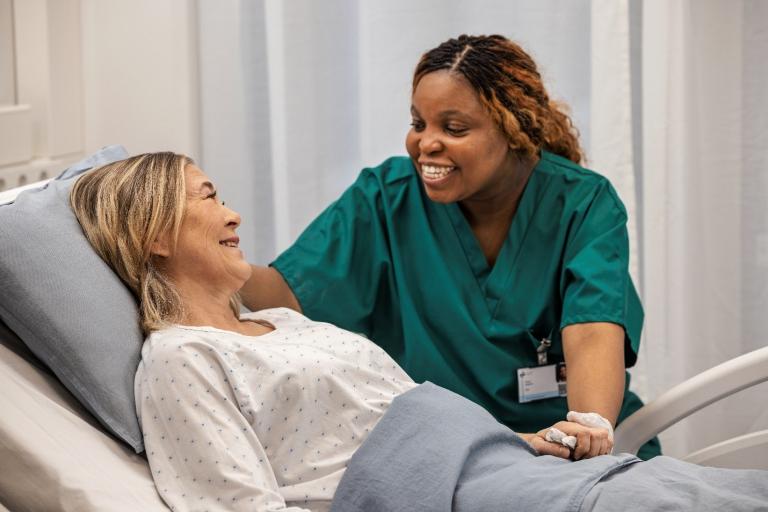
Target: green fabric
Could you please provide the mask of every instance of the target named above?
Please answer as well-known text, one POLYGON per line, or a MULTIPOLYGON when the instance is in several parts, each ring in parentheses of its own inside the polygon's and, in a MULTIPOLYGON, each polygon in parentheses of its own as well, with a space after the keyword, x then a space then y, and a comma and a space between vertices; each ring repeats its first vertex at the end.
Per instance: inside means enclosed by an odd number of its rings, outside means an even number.
MULTIPOLYGON (((625 209, 607 179, 545 151, 528 182, 506 240, 493 268, 489 267, 473 232, 457 205, 430 202, 408 157, 392 157, 378 167, 363 170, 358 179, 335 203, 328 207, 272 265, 284 276, 308 317, 364 334, 384 348, 418 382, 429 380, 485 406, 498 420, 521 432, 534 432, 563 419, 567 410, 566 399, 551 399, 519 404, 516 368, 536 365, 536 347, 543 336, 552 338, 550 362, 563 361, 560 329, 574 323, 605 321, 624 325, 626 366, 635 364, 643 318, 641 304, 628 273, 628 242, 625 209)), ((626 393, 625 403, 641 403, 633 393, 626 393)))

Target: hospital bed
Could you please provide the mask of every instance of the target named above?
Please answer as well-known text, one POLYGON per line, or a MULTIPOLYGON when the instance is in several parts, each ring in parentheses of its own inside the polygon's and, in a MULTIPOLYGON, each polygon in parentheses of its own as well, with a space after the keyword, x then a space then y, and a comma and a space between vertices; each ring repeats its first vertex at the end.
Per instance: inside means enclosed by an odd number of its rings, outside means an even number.
MULTIPOLYGON (((52 510, 88 512, 92 510, 129 511, 167 511, 154 486, 146 459, 108 433, 60 383, 56 377, 30 352, 16 334, 0 321, 0 512, 6 509, 14 512, 52 510)), ((768 346, 717 366, 675 387, 628 418, 616 431, 616 446, 619 451, 635 452, 644 442, 674 423, 718 399, 768 380, 768 346)), ((768 430, 728 440, 690 455, 685 460, 702 464, 728 467, 768 469, 768 430)), ((0 193, 0 204, 13 201, 20 189, 0 193)))

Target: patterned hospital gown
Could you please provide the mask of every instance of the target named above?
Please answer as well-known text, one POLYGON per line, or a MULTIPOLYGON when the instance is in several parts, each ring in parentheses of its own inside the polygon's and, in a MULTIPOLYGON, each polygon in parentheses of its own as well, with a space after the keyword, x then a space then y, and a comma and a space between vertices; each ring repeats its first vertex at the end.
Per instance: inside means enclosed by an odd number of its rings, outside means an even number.
POLYGON ((244 318, 269 320, 275 327, 274 331, 256 338, 210 327, 176 326, 153 333, 145 342, 135 382, 137 407, 152 474, 161 496, 173 511, 292 510, 328 510, 337 486, 352 455, 385 412, 394 397, 417 386, 385 352, 367 339, 329 324, 314 322, 291 310, 282 308, 246 314, 244 318))

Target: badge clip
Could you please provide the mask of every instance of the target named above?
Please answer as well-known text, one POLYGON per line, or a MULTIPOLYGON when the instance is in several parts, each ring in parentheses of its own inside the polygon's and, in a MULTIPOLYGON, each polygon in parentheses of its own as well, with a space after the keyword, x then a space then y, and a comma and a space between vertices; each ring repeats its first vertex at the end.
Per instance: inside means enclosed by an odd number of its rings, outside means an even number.
POLYGON ((551 340, 545 337, 541 341, 539 345, 536 350, 537 354, 538 361, 538 365, 542 366, 547 365, 548 361, 548 357, 547 352, 551 345, 551 340))

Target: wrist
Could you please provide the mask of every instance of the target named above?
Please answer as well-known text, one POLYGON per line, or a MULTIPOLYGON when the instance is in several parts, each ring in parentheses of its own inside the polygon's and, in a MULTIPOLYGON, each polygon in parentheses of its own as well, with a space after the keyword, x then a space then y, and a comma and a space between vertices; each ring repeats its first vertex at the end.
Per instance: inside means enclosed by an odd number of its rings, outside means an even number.
POLYGON ((593 412, 583 412, 569 411, 566 416, 567 421, 573 422, 588 427, 604 429, 608 431, 610 441, 614 442, 614 431, 613 424, 599 413, 593 412))

